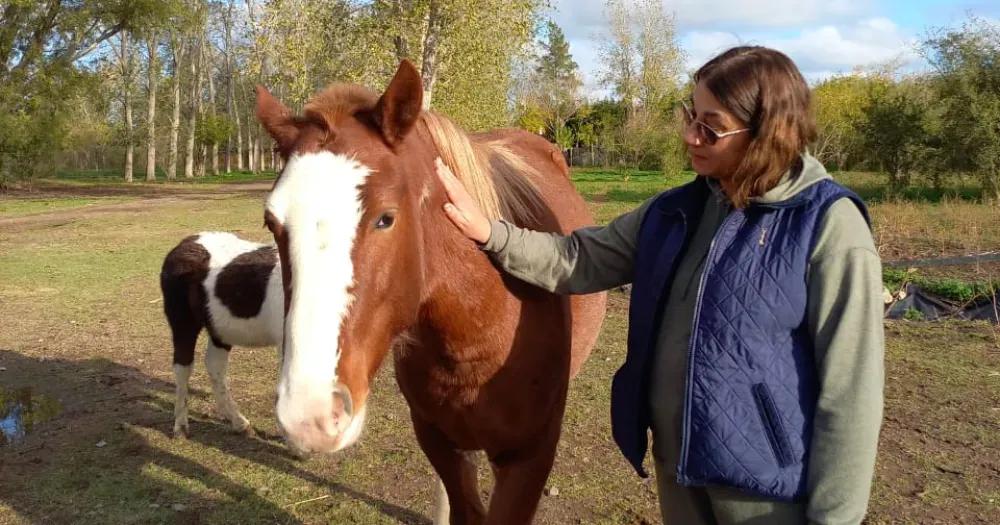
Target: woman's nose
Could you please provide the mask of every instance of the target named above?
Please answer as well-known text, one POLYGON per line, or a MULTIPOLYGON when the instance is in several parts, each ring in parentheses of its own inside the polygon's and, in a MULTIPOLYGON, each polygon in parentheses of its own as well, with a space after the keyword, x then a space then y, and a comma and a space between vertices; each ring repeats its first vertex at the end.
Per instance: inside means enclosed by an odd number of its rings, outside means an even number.
POLYGON ((684 142, 690 146, 701 146, 702 142, 694 126, 685 126, 682 133, 684 142))

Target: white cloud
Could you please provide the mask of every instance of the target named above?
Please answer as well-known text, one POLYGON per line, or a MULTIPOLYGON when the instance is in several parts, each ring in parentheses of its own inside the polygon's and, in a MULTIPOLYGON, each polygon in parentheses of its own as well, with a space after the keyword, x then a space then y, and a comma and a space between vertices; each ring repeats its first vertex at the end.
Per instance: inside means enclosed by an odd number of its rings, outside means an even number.
MULTIPOLYGON (((813 24, 822 22, 832 23, 871 14, 872 2, 863 0, 716 0, 709 2, 702 0, 663 0, 664 10, 675 14, 679 31, 700 30, 720 30, 774 28, 813 24)), ((605 0, 553 0, 551 16, 570 38, 590 38, 604 29, 605 0)), ((632 5, 638 0, 626 0, 632 5)))
POLYGON ((767 46, 780 50, 792 58, 808 79, 813 80, 825 78, 838 72, 848 72, 855 68, 880 64, 899 59, 904 66, 919 61, 913 37, 903 34, 892 20, 884 18, 871 18, 844 25, 824 25, 805 29, 790 36, 778 37, 764 33, 741 34, 718 32, 690 32, 683 37, 681 43, 688 55, 687 66, 692 71, 720 52, 732 46, 746 44, 767 46))
POLYGON ((840 26, 823 26, 802 31, 799 35, 790 38, 766 39, 765 44, 781 50, 791 56, 804 71, 820 71, 826 69, 837 71, 848 71, 859 66, 869 66, 899 59, 905 66, 920 59, 915 50, 916 41, 913 37, 903 34, 892 20, 884 18, 874 18, 860 21, 852 25, 840 26))
MULTIPOLYGON (((700 0, 664 0, 665 9, 676 13, 680 45, 687 55, 686 67, 692 71, 720 52, 735 45, 754 44, 773 47, 786 53, 794 60, 808 80, 814 82, 859 66, 868 66, 898 59, 912 67, 922 62, 914 50, 915 36, 909 31, 904 31, 890 18, 876 16, 877 2, 861 0, 717 0, 711 3, 700 0)), ((606 94, 597 81, 600 70, 599 37, 606 27, 603 0, 554 0, 552 17, 566 33, 573 55, 583 74, 587 91, 598 96, 606 94)))

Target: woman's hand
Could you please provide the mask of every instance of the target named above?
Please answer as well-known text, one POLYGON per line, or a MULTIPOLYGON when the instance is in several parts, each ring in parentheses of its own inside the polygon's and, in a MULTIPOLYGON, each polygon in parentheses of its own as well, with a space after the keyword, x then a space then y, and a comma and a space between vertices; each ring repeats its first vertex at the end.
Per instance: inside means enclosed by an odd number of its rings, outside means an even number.
POLYGON ((445 213, 451 221, 464 235, 480 244, 485 244, 489 239, 491 232, 491 222, 480 210, 477 205, 462 184, 439 157, 435 161, 437 176, 445 188, 449 202, 445 202, 444 209, 445 213))

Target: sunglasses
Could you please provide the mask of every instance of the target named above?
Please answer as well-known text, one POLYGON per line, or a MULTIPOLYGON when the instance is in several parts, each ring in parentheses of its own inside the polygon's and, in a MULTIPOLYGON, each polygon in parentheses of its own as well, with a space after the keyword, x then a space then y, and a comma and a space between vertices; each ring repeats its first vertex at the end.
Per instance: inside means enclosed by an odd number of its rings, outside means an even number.
POLYGON ((684 127, 685 131, 689 129, 693 125, 695 125, 695 134, 698 142, 709 146, 714 145, 721 139, 730 136, 749 131, 751 130, 747 128, 723 132, 719 132, 707 124, 695 118, 694 113, 690 106, 686 103, 682 101, 682 108, 684 127))

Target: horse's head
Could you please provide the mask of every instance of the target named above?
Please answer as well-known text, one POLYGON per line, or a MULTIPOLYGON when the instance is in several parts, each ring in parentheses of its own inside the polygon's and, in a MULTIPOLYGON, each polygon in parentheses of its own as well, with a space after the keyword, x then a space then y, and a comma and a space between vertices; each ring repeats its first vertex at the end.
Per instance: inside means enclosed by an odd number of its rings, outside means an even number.
POLYGON ((265 221, 279 247, 285 296, 284 354, 278 390, 277 419, 290 445, 302 452, 334 452, 355 443, 363 427, 370 382, 393 343, 393 339, 415 322, 423 291, 424 263, 420 253, 423 244, 419 208, 426 208, 434 156, 413 130, 421 114, 423 88, 419 74, 410 62, 403 62, 385 92, 380 97, 358 86, 336 85, 317 95, 297 117, 262 88, 258 88, 257 117, 275 141, 286 163, 266 202, 265 221))

